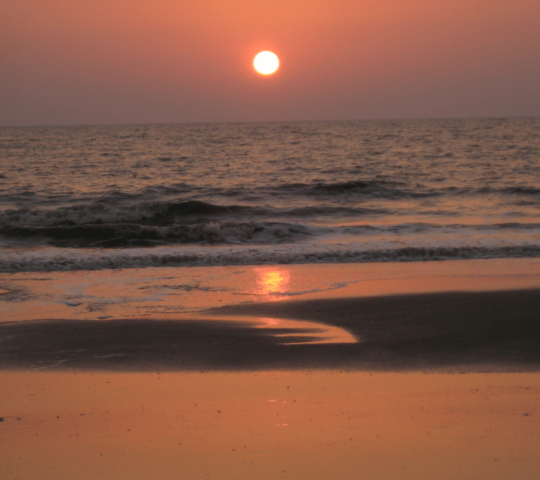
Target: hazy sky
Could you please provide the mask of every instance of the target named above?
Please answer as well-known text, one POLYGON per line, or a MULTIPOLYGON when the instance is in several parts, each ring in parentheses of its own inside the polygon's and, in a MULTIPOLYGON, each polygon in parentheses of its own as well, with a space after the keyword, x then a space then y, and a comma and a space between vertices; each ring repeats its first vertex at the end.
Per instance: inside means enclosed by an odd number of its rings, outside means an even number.
POLYGON ((89 0, 0 0, 0 125, 136 123, 458 117, 513 116, 540 116, 540 0, 89 0), (273 50, 281 59, 280 73, 266 79, 254 73, 250 62, 259 50, 273 50))

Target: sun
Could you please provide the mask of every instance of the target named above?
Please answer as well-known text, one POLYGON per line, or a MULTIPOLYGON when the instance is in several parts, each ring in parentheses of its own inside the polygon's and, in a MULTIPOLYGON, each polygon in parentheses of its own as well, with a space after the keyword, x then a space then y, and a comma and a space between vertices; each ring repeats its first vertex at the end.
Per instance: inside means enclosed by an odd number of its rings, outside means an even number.
POLYGON ((253 61, 253 67, 259 74, 264 75, 270 75, 276 72, 279 67, 279 59, 273 52, 267 51, 263 51, 256 55, 253 61))

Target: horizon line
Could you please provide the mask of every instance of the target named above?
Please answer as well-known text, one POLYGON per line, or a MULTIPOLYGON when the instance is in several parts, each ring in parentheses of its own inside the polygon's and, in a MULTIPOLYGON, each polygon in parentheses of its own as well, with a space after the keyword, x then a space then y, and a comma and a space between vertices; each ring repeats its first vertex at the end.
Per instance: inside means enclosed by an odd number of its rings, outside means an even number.
POLYGON ((540 115, 536 116, 531 115, 517 116, 507 115, 509 116, 466 116, 460 117, 456 116, 442 117, 402 117, 392 118, 342 119, 320 120, 311 119, 309 120, 257 120, 235 121, 195 121, 191 122, 185 121, 174 122, 122 123, 82 123, 50 124, 29 124, 7 125, 0 125, 0 128, 53 128, 58 127, 62 128, 77 127, 116 127, 139 126, 189 125, 205 125, 228 124, 267 124, 290 123, 334 123, 357 122, 389 122, 412 121, 441 121, 464 120, 505 120, 528 119, 539 119, 540 115))

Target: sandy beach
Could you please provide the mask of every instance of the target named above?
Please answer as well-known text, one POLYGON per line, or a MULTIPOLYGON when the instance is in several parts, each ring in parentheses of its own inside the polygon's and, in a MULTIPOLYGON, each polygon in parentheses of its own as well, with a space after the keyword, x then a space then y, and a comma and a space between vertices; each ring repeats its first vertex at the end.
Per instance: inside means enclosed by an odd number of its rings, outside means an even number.
POLYGON ((540 465, 536 452, 540 430, 539 319, 540 291, 539 261, 529 259, 411 264, 329 265, 136 270, 132 271, 1 275, 0 374, 0 445, 3 478, 220 478, 330 478, 402 479, 407 478, 533 478, 540 465))
POLYGON ((78 373, 16 373, 3 371, 0 376, 3 387, 0 396, 3 414, 1 445, 2 479, 31 478, 131 479, 274 478, 410 479, 425 478, 450 479, 534 479, 540 466, 538 455, 540 377, 536 374, 445 374, 341 373, 336 371, 232 373, 78 373))

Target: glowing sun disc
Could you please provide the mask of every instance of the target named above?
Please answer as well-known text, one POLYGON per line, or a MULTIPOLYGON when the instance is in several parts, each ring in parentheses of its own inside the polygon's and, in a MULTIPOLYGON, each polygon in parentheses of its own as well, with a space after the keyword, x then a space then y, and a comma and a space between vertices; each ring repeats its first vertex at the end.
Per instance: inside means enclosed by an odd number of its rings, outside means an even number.
POLYGON ((277 56, 273 53, 269 51, 263 51, 256 55, 253 61, 253 66, 257 72, 263 75, 268 75, 274 73, 278 69, 279 65, 279 60, 277 56))

